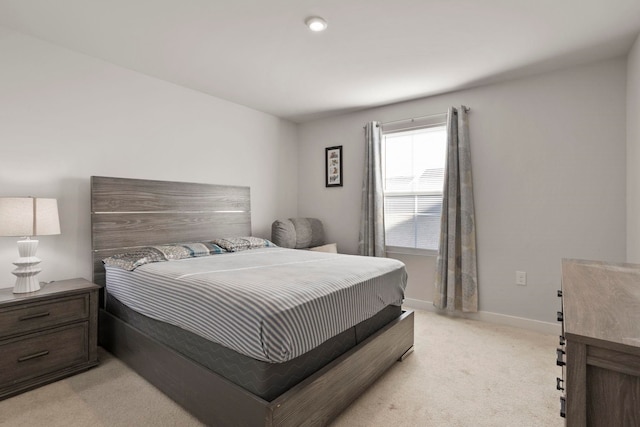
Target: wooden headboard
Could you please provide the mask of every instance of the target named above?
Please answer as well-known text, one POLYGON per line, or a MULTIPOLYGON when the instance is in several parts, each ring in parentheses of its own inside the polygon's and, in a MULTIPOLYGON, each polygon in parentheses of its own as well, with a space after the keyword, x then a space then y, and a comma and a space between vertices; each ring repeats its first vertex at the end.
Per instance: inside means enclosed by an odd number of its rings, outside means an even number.
POLYGON ((217 238, 236 236, 247 236, 251 234, 250 187, 134 179, 91 176, 91 213, 93 280, 96 284, 105 285, 105 271, 101 260, 108 256, 134 248, 150 245, 207 241, 217 238))

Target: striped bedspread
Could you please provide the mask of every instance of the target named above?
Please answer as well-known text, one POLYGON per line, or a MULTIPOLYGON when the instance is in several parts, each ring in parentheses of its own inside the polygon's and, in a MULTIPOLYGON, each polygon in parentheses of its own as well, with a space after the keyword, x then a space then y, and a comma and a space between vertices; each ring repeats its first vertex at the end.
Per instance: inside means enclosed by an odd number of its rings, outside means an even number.
POLYGON ((370 317, 388 305, 401 305, 407 280, 404 264, 394 259, 353 256, 278 248, 264 248, 224 254, 142 265, 132 272, 113 267, 107 267, 107 291, 127 306, 149 317, 169 323, 190 331, 255 359, 273 363, 285 362, 307 352, 330 338, 370 317))

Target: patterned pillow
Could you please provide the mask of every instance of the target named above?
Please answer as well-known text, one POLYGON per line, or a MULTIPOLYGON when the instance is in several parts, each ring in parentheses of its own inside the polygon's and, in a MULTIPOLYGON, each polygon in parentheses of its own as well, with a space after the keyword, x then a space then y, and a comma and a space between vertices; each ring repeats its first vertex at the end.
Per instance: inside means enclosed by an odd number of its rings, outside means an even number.
POLYGON ((231 238, 215 239, 212 243, 217 245, 229 252, 236 252, 249 249, 268 247, 276 247, 273 243, 266 239, 254 237, 229 237, 231 238))
POLYGON ((194 257, 213 255, 227 252, 226 250, 215 244, 207 242, 201 243, 192 243, 169 245, 165 245, 153 246, 162 252, 168 260, 176 260, 194 257))
POLYGON ((103 262, 106 266, 112 266, 131 271, 140 266, 149 263, 165 261, 167 260, 162 252, 155 248, 151 247, 146 247, 135 250, 126 253, 116 254, 104 259, 103 262))
POLYGON ((249 241, 244 238, 236 237, 232 237, 228 238, 217 239, 213 240, 212 243, 230 252, 235 252, 249 249, 251 245, 249 241))
POLYGON ((276 247, 276 245, 270 241, 266 239, 255 237, 244 237, 244 239, 248 240, 250 243, 250 247, 251 249, 255 248, 272 247, 276 247))
POLYGON ((221 247, 211 242, 204 242, 201 244, 205 245, 208 249, 210 255, 220 254, 222 253, 226 253, 227 251, 221 247))
POLYGON ((213 249, 212 249, 205 243, 188 243, 181 245, 186 248, 190 251, 192 257, 197 257, 210 255, 213 249))
POLYGON ((219 246, 210 242, 204 242, 200 243, 188 243, 182 244, 160 245, 150 247, 146 247, 114 255, 107 258, 103 259, 103 263, 108 266, 112 266, 131 271, 140 266, 149 263, 162 261, 175 260, 219 254, 227 252, 226 250, 219 246))
POLYGON ((192 251, 188 248, 182 245, 159 245, 152 247, 163 253, 163 254, 167 260, 177 260, 192 257, 192 251))

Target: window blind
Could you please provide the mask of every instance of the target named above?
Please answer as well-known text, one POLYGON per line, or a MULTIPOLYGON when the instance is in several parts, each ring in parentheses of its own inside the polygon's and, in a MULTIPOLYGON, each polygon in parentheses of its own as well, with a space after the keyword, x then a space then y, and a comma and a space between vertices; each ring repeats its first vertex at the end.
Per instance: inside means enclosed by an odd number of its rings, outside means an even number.
POLYGON ((386 132, 383 136, 385 219, 386 242, 387 246, 433 250, 438 250, 440 231, 440 220, 442 209, 442 192, 444 177, 444 167, 446 159, 446 126, 440 124, 424 128, 407 131, 386 132))

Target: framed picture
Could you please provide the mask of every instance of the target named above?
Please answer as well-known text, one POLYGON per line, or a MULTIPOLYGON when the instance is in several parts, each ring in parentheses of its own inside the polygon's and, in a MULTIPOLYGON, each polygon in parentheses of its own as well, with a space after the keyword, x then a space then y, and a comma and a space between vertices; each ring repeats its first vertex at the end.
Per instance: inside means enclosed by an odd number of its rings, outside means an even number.
POLYGON ((325 148, 325 173, 326 181, 325 183, 326 187, 339 187, 343 186, 342 152, 342 146, 335 146, 325 148))

